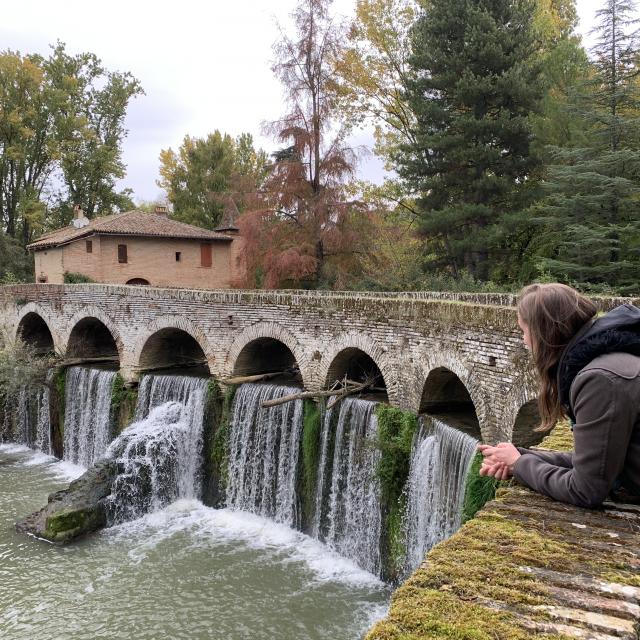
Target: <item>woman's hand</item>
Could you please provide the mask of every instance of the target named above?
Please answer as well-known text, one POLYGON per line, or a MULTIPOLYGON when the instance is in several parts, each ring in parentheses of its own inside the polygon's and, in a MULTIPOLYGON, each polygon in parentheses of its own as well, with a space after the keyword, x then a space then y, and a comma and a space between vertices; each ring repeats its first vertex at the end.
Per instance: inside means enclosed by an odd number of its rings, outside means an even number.
POLYGON ((484 458, 479 473, 482 476, 486 476, 493 477, 499 480, 504 480, 508 478, 512 475, 512 467, 522 454, 511 443, 501 443, 495 446, 487 445, 479 445, 478 449, 482 454, 484 458))

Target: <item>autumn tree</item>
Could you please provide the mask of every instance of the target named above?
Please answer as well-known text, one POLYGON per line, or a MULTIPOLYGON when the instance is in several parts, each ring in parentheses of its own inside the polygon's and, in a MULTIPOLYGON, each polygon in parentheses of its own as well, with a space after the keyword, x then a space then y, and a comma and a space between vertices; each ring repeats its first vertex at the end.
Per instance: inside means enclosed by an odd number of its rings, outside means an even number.
POLYGON ((283 85, 287 108, 286 114, 266 128, 285 146, 274 154, 270 173, 261 191, 261 206, 241 217, 241 228, 246 239, 249 271, 253 276, 253 284, 265 286, 341 286, 358 243, 366 216, 358 217, 359 205, 348 198, 344 189, 344 180, 352 174, 355 156, 345 143, 346 131, 336 120, 336 98, 333 88, 334 63, 343 37, 343 27, 330 16, 331 0, 301 0, 292 15, 296 32, 292 37, 281 31, 279 40, 274 46, 276 61, 271 69, 283 85))
POLYGON ((254 149, 252 135, 243 133, 236 139, 217 130, 205 138, 185 137, 177 153, 170 148, 160 152, 160 179, 157 184, 166 191, 168 199, 173 208, 172 218, 206 228, 213 229, 219 224, 226 204, 230 197, 235 208, 239 211, 245 209, 247 197, 255 194, 266 173, 267 157, 263 151, 254 149))

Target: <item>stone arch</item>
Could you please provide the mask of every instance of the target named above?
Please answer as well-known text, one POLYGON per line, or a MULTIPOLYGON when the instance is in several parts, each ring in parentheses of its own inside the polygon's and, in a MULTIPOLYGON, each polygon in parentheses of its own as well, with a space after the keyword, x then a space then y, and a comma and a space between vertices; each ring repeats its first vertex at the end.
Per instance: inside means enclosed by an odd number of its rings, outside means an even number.
POLYGON ((227 354, 225 369, 228 374, 243 374, 258 373, 257 367, 251 367, 252 360, 256 358, 266 362, 272 357, 275 361, 275 366, 287 367, 297 363, 302 384, 305 388, 309 378, 306 372, 307 359, 305 353, 294 335, 281 325, 274 322, 259 322, 249 326, 236 336, 227 354), (292 356, 287 358, 287 352, 292 356))
POLYGON ((382 375, 382 384, 385 388, 389 404, 399 407, 399 379, 397 373, 397 364, 393 362, 388 353, 387 347, 380 344, 366 334, 350 332, 341 335, 332 343, 329 349, 322 354, 318 375, 318 379, 321 386, 326 387, 345 374, 342 371, 350 358, 362 353, 376 365, 382 375))
POLYGON ((31 346, 37 354, 43 355, 54 352, 55 349, 53 335, 46 321, 35 310, 22 315, 18 324, 16 334, 23 342, 31 346))
POLYGON ((150 282, 145 278, 138 277, 130 279, 124 284, 130 285, 147 286, 151 285, 150 284, 150 282))
POLYGON ((21 307, 16 320, 15 329, 15 337, 19 337, 21 328, 26 317, 33 314, 41 318, 51 335, 55 351, 63 351, 64 340, 62 340, 54 318, 49 313, 47 309, 34 302, 30 302, 21 307))
POLYGON ((157 362, 157 366, 178 364, 192 360, 197 353, 198 358, 204 357, 206 363, 203 368, 211 372, 214 361, 214 352, 203 330, 185 317, 179 316, 165 316, 150 323, 139 337, 133 349, 132 360, 129 364, 129 368, 141 370, 146 368, 150 365, 152 360, 167 352, 167 347, 172 350, 173 361, 157 362), (195 348, 194 343, 198 347, 200 354, 195 348), (189 337, 193 342, 188 341, 189 337))
POLYGON ((541 421, 537 407, 537 389, 535 384, 523 380, 519 383, 514 384, 505 399, 503 421, 506 426, 505 433, 501 434, 500 440, 510 441, 519 446, 531 446, 540 442, 545 434, 534 430, 541 421))
POLYGON ((482 440, 487 440, 489 428, 487 422, 486 409, 488 405, 478 381, 469 368, 453 353, 443 350, 437 359, 429 361, 423 371, 418 413, 426 413, 440 419, 444 422, 482 440))
POLYGON ((65 354, 67 358, 117 357, 118 363, 122 362, 123 356, 123 342, 116 325, 108 316, 99 310, 89 306, 81 312, 75 314, 67 326, 69 327, 65 348, 65 354))

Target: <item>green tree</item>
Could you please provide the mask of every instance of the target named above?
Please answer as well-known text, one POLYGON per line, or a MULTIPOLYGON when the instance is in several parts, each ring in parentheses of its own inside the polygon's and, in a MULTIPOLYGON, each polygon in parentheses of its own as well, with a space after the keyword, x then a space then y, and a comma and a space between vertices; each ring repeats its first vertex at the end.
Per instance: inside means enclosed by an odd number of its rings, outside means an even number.
POLYGON ((116 191, 116 181, 125 177, 126 169, 122 159, 122 143, 127 134, 124 124, 127 108, 131 99, 144 93, 138 80, 129 73, 108 72, 94 54, 86 53, 73 56, 66 53, 63 45, 59 43, 55 48, 51 57, 44 62, 45 71, 54 81, 56 85, 69 87, 66 113, 57 121, 60 146, 60 163, 66 192, 59 206, 66 222, 70 221, 74 204, 81 205, 87 217, 91 218, 98 214, 106 214, 133 208, 131 189, 116 191))
POLYGON ((129 204, 127 192, 115 192, 115 180, 125 175, 121 157, 121 145, 126 132, 122 126, 129 99, 141 92, 138 82, 128 74, 108 73, 93 54, 84 53, 73 56, 66 53, 64 44, 58 43, 48 58, 9 51, 0 53, 0 222, 7 234, 25 245, 41 230, 68 223, 73 203, 79 203, 90 216, 99 211, 110 211, 129 204))
POLYGON ((225 207, 230 199, 239 212, 244 208, 246 199, 255 192, 266 174, 267 158, 263 150, 255 150, 251 134, 242 134, 236 139, 217 130, 203 139, 186 136, 177 153, 170 148, 160 152, 160 180, 156 183, 166 191, 168 199, 173 208, 173 217, 178 220, 213 230, 219 224, 225 207))
POLYGON ((502 261, 504 247, 498 247, 497 237, 505 214, 522 206, 523 188, 538 162, 531 149, 531 114, 538 110, 541 96, 540 82, 539 45, 532 23, 534 4, 528 0, 432 0, 414 27, 410 63, 413 74, 406 83, 407 100, 416 118, 415 143, 402 145, 397 157, 400 175, 418 196, 417 203, 429 247, 430 266, 450 271, 455 277, 466 269, 475 279, 488 280, 493 265, 502 261))
POLYGON ((615 290, 624 293, 637 293, 640 289, 640 155, 638 151, 640 102, 638 83, 638 40, 633 17, 634 3, 627 0, 607 0, 597 14, 597 42, 592 51, 592 74, 587 82, 578 87, 577 108, 571 112, 582 123, 586 134, 582 144, 552 150, 555 163, 549 168, 544 187, 546 197, 533 209, 537 220, 543 226, 537 242, 540 271, 556 279, 570 282, 588 290, 599 291, 615 290))
POLYGON ((0 284, 8 284, 14 282, 26 282, 33 281, 34 277, 34 271, 33 258, 31 254, 27 253, 17 240, 0 231, 0 284))
POLYGON ((349 26, 345 44, 339 48, 335 65, 334 83, 341 117, 353 125, 370 124, 374 126, 375 145, 374 152, 390 163, 394 152, 400 142, 413 142, 414 115, 407 102, 403 88, 409 69, 408 59, 410 52, 410 32, 418 14, 419 7, 414 0, 357 0, 355 15, 349 26))
POLYGON ((7 51, 0 54, 0 214, 3 227, 8 235, 26 244, 30 238, 33 229, 25 212, 32 214, 31 220, 59 156, 59 147, 56 131, 56 113, 64 109, 65 101, 47 77, 40 56, 22 56, 18 53, 7 51))

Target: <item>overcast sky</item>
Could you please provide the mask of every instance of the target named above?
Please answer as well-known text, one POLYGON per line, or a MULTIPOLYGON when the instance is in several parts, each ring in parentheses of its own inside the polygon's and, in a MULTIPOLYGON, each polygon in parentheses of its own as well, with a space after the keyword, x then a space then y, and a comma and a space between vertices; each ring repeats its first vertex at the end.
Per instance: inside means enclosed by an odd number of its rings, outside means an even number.
MULTIPOLYGON (((126 122, 129 134, 124 146, 124 159, 129 171, 122 185, 133 188, 137 200, 155 200, 163 194, 155 182, 158 177, 158 158, 161 148, 177 148, 186 134, 199 137, 218 129, 234 136, 244 132, 252 133, 258 144, 270 152, 278 145, 261 135, 261 123, 278 117, 283 111, 280 86, 271 73, 272 45, 277 37, 276 21, 288 26, 288 15, 296 4, 295 0, 234 0, 230 2, 193 0, 166 1, 118 0, 98 4, 80 0, 22 0, 3 4, 0 26, 0 48, 48 54, 48 45, 58 40, 65 42, 69 53, 89 51, 98 55, 109 70, 129 71, 140 80, 146 94, 131 101, 126 122)), ((594 14, 601 0, 577 0, 581 32, 586 34, 592 26, 594 14)), ((382 175, 381 163, 371 156, 360 164, 360 177, 378 181, 382 175)), ((336 0, 333 7, 342 15, 352 15, 355 0, 336 0)), ((359 145, 372 142, 371 136, 364 131, 354 142, 359 145)))

